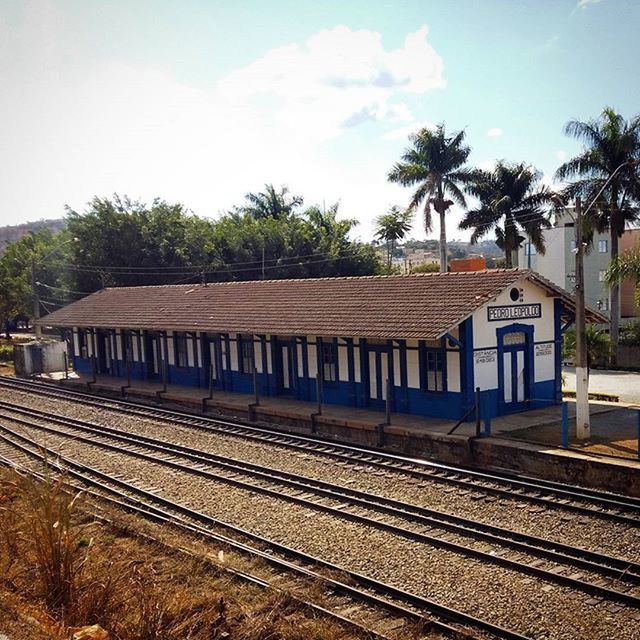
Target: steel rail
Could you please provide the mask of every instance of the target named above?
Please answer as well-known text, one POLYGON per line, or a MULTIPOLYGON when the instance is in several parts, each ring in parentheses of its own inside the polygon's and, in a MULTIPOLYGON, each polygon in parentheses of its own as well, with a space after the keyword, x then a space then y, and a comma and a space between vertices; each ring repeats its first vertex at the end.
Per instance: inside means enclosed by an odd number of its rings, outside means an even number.
MULTIPOLYGON (((265 579, 245 571, 211 562, 216 569, 244 582, 281 594, 285 594, 306 608, 325 617, 333 619, 373 640, 392 640, 392 638, 345 616, 340 613, 303 598, 290 591, 286 591, 265 579)), ((67 481, 68 487, 80 491, 94 499, 105 502, 111 506, 122 509, 158 523, 170 525, 182 531, 207 539, 218 540, 206 529, 169 516, 158 509, 153 512, 141 507, 131 500, 125 501, 85 487, 80 484, 67 481)), ((26 474, 40 481, 45 481, 45 475, 29 469, 0 454, 0 465, 10 468, 21 474, 26 474)), ((184 548, 174 546, 148 534, 134 531, 133 535, 153 544, 162 546, 174 552, 187 554, 191 557, 198 557, 194 553, 184 548)), ((114 526, 113 521, 93 512, 93 517, 104 524, 114 526)), ((52 461, 47 464, 64 474, 64 469, 52 461)), ((410 610, 406 610, 414 619, 416 614, 410 610)))
POLYGON ((305 450, 320 455, 337 459, 362 462, 388 470, 394 470, 430 481, 436 481, 490 493, 509 499, 521 499, 539 504, 552 505, 583 514, 596 515, 609 519, 635 525, 640 524, 640 519, 621 511, 627 510, 640 515, 640 498, 620 495, 517 474, 478 471, 470 468, 404 456, 362 446, 355 446, 317 437, 275 430, 252 423, 209 417, 187 412, 158 408, 136 402, 125 401, 103 396, 53 387, 47 383, 39 383, 0 376, 0 384, 23 390, 27 388, 41 395, 64 398, 103 409, 155 419, 167 420, 193 428, 261 442, 266 441, 272 444, 296 450, 305 450), (600 504, 605 509, 599 509, 579 503, 579 501, 600 504), (508 485, 513 488, 479 484, 484 482, 508 485))
MULTIPOLYGON (((363 524, 415 541, 494 564, 527 574, 595 596, 622 603, 640 609, 640 597, 630 593, 613 589, 596 582, 588 582, 579 578, 549 570, 532 563, 527 563, 455 542, 347 510, 341 505, 335 506, 311 500, 304 494, 305 487, 298 487, 298 494, 285 494, 278 488, 271 488, 248 482, 209 471, 201 466, 190 466, 174 460, 176 456, 185 458, 186 454, 163 444, 153 446, 119 434, 106 434, 98 429, 86 430, 92 433, 140 448, 145 447, 153 452, 162 452, 169 457, 164 458, 136 449, 124 448, 120 445, 103 442, 84 436, 66 433, 52 427, 41 425, 19 418, 0 414, 3 418, 28 427, 47 431, 54 434, 120 453, 130 455, 157 464, 161 464, 182 472, 200 476, 216 482, 222 482, 250 491, 259 492, 275 499, 283 500, 328 513, 334 516, 363 524)), ((339 500, 344 498, 324 491, 324 496, 339 500)), ((199 463, 207 463, 206 457, 194 456, 195 461, 199 463)), ((360 505, 370 509, 363 500, 360 505)), ((406 517, 403 512, 393 514, 406 517)), ((618 574, 616 578, 621 579, 623 575, 618 574)), ((6 425, 0 428, 7 430, 6 425)))
MULTIPOLYGON (((136 495, 135 500, 151 512, 159 511, 173 520, 176 515, 157 507, 154 502, 185 517, 208 526, 220 528, 258 544, 266 545, 269 549, 312 566, 328 571, 330 576, 296 564, 263 550, 221 534, 205 529, 209 538, 237 550, 262 558, 270 564, 322 581, 338 591, 358 597, 374 598, 379 597, 361 590, 366 589, 388 596, 454 623, 470 626, 506 640, 530 640, 527 636, 415 594, 336 565, 328 561, 300 551, 190 508, 185 505, 168 499, 87 465, 68 458, 0 424, 0 440, 27 454, 40 460, 58 460, 63 466, 65 472, 90 485, 133 501, 124 491, 136 495), (343 575, 361 587, 356 587, 331 577, 337 573, 343 575), (109 487, 107 483, 114 484, 120 490, 109 487)), ((462 634, 467 633, 437 619, 429 619, 428 623, 433 624, 436 629, 451 633, 462 634)), ((424 620, 424 613, 412 612, 417 620, 424 620)), ((396 603, 381 599, 390 608, 397 607, 396 603)))
MULTIPOLYGON (((440 528, 463 536, 469 536, 495 544, 505 545, 522 552, 545 558, 558 563, 569 564, 614 578, 640 584, 640 563, 604 554, 484 523, 372 493, 356 490, 320 480, 228 457, 134 433, 23 406, 0 401, 0 409, 4 408, 29 417, 34 417, 101 436, 114 437, 134 446, 141 445, 172 456, 177 455, 198 463, 203 463, 290 487, 305 492, 312 491, 317 494, 337 501, 348 500, 350 504, 417 522, 423 525, 440 528)), ((495 555, 490 555, 494 562, 500 562, 495 555)), ((238 486, 238 482, 231 478, 230 483, 238 486)), ((434 545, 439 542, 438 537, 433 537, 434 545)), ((0 417, 13 418, 0 412, 0 417)), ((95 440, 87 440, 91 444, 96 444, 95 440)), ((226 479, 217 475, 222 482, 226 479)))

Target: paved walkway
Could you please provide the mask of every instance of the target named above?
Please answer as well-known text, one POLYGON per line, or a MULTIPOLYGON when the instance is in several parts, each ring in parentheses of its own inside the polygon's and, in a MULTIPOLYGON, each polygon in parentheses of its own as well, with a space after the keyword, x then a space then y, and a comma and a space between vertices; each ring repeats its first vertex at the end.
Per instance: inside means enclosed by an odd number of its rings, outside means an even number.
MULTIPOLYGON (((637 404, 640 405, 640 373, 636 372, 615 371, 603 370, 593 370, 590 372, 589 387, 590 391, 595 392, 615 394, 619 396, 621 402, 637 404)), ((575 368, 566 366, 563 370, 565 381, 563 388, 575 391, 576 387, 575 382, 575 368)))
MULTIPOLYGON (((592 423, 592 437, 589 443, 575 441, 575 402, 569 399, 569 431, 571 445, 587 451, 632 457, 637 456, 637 411, 611 403, 590 403, 592 423)), ((553 406, 495 418, 491 422, 491 432, 494 436, 554 446, 561 445, 561 406, 553 406)), ((270 422, 309 424, 317 409, 316 403, 281 397, 260 397, 259 415, 261 419, 270 422)), ((385 412, 368 409, 325 404, 322 408, 322 415, 315 418, 317 423, 375 432, 379 424, 385 423, 385 412)), ((396 413, 392 413, 390 426, 385 427, 386 431, 400 435, 421 435, 444 436, 455 426, 455 421, 396 413)), ((246 416, 250 405, 255 401, 254 395, 214 390, 213 398, 207 401, 208 410, 234 415, 246 416)), ((188 405, 200 411, 208 390, 191 386, 167 385, 167 391, 161 394, 164 402, 173 402, 188 405)), ((157 393, 163 390, 162 385, 153 382, 134 380, 128 392, 132 395, 156 399, 157 393)), ((119 393, 126 380, 98 374, 95 388, 119 393)), ((476 435, 475 421, 460 424, 454 435, 466 438, 476 435)), ((68 384, 85 386, 92 376, 72 374, 68 384)), ((60 379, 64 374, 50 374, 42 378, 60 379)))
MULTIPOLYGON (((554 425, 559 430, 561 411, 559 405, 495 418, 490 422, 493 434, 522 431, 539 426, 554 425)), ((322 404, 322 415, 317 421, 357 428, 373 429, 386 421, 385 412, 363 408, 338 405, 322 404)), ((163 400, 188 404, 198 408, 203 407, 203 400, 208 394, 207 389, 169 384, 165 393, 162 385, 155 382, 133 380, 128 394, 156 398, 159 391, 163 400)), ((272 415, 276 422, 278 417, 307 420, 317 412, 317 403, 282 397, 260 396, 260 414, 272 415)), ((455 425, 457 421, 398 413, 392 413, 391 418, 391 428, 418 433, 447 434, 455 425)), ((245 412, 255 400, 254 395, 214 390, 212 399, 207 400, 207 407, 212 410, 218 409, 227 412, 245 412)), ((98 374, 94 388, 119 393, 126 380, 98 374)), ((468 437, 476 435, 476 426, 474 420, 461 424, 455 431, 456 435, 468 437)), ((85 384, 93 378, 85 374, 71 373, 69 384, 85 384)), ((598 407, 593 405, 592 413, 611 411, 610 406, 598 407)), ((63 374, 50 374, 41 377, 61 379, 63 374)))

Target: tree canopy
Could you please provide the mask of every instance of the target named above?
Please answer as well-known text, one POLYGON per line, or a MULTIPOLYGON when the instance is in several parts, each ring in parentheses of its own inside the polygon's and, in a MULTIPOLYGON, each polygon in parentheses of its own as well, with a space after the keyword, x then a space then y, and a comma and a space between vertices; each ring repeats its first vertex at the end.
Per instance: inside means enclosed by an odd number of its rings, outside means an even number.
POLYGON ((349 238, 357 220, 339 216, 338 202, 325 210, 315 205, 302 210, 302 197, 289 195, 285 186, 278 191, 268 184, 265 191, 250 201, 267 203, 263 209, 237 207, 213 220, 197 216, 180 204, 157 199, 149 205, 118 195, 107 198, 94 197, 83 212, 68 209, 64 230, 55 236, 47 229, 32 233, 9 245, 0 260, 0 323, 20 314, 31 315, 34 299, 31 274, 33 269, 43 314, 104 286, 126 286, 269 278, 295 278, 366 275, 378 273, 382 267, 373 246, 349 238))
POLYGON ((413 212, 410 210, 404 210, 397 206, 392 206, 386 213, 377 217, 375 221, 376 224, 375 237, 385 242, 387 250, 387 269, 390 270, 395 248, 397 242, 403 239, 410 230, 413 219, 413 212))
POLYGON ((492 171, 476 170, 471 184, 467 186, 468 192, 477 198, 478 206, 467 211, 459 226, 462 229, 472 229, 471 242, 475 243, 490 232, 495 232, 496 243, 505 253, 506 266, 510 268, 513 264, 512 259, 513 254, 528 237, 539 253, 544 253, 545 249, 543 230, 552 227, 546 212, 552 202, 552 192, 541 183, 541 173, 523 163, 510 164, 500 160, 492 171))
MULTIPOLYGON (((613 109, 606 106, 598 118, 586 121, 571 120, 565 126, 565 133, 582 142, 584 146, 580 153, 561 165, 556 172, 556 179, 568 182, 563 192, 566 201, 581 196, 586 207, 594 205, 587 213, 585 229, 610 232, 610 246, 612 261, 616 261, 619 251, 619 239, 628 223, 638 219, 640 200, 640 114, 628 120, 613 109)), ((616 365, 619 336, 619 286, 615 281, 611 287, 610 297, 611 331, 611 363, 616 365)))
POLYGON ((463 190, 473 177, 473 172, 465 166, 471 149, 464 143, 465 131, 459 131, 447 136, 445 126, 442 122, 433 130, 425 128, 409 137, 411 145, 403 154, 400 162, 396 163, 388 174, 388 180, 409 187, 416 187, 409 204, 411 211, 423 206, 425 231, 430 232, 433 225, 431 207, 438 213, 440 225, 440 267, 443 272, 447 271, 446 213, 454 203, 465 207, 466 202, 463 190))

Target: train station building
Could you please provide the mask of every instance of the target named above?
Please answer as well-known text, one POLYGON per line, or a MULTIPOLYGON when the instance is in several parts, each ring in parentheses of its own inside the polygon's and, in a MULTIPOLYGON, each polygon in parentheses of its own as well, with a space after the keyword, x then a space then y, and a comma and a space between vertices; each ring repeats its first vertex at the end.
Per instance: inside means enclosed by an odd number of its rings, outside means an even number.
MULTIPOLYGON (((551 406, 561 401, 561 335, 573 321, 574 301, 567 292, 529 270, 508 269, 457 273, 261 281, 111 288, 95 293, 41 318, 40 324, 61 329, 66 338, 76 371, 151 381, 239 393, 255 393, 315 402, 320 388, 322 403, 382 410, 388 401, 392 412, 458 420, 474 405, 476 388, 480 389, 483 409, 489 417, 551 406)), ((588 310, 588 321, 603 322, 601 314, 588 310)))

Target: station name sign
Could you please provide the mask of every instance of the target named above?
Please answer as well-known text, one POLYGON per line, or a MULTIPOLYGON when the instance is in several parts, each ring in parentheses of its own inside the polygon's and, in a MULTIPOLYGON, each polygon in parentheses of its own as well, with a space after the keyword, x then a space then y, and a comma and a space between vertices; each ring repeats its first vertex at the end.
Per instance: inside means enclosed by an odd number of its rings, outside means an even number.
POLYGON ((536 318, 540 318, 542 314, 541 303, 534 304, 510 305, 488 307, 488 321, 499 321, 523 319, 536 318))

